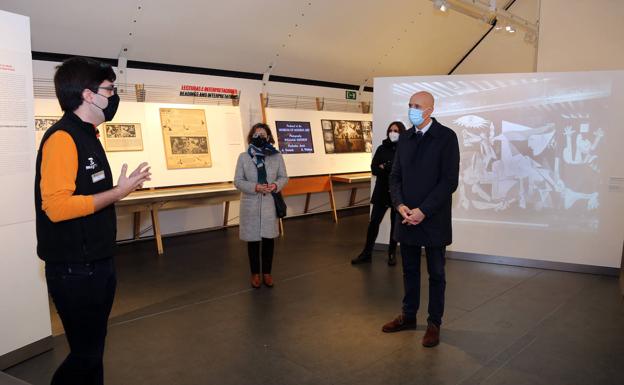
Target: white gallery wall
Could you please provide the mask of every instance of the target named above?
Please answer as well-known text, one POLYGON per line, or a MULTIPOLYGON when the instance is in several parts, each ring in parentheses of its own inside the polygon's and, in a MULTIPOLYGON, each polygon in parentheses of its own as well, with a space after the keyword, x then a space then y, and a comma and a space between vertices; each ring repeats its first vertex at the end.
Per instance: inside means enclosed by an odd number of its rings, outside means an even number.
POLYGON ((0 190, 0 238, 3 242, 0 257, 0 357, 21 348, 49 337, 51 332, 48 301, 42 265, 36 254, 34 196, 32 188, 35 174, 34 143, 33 92, 29 18, 0 11, 0 36, 11 37, 0 40, 0 183, 5 187, 0 190))
MULTIPOLYGON (((624 116, 624 71, 603 72, 503 74, 389 78, 377 78, 375 82, 374 125, 380 126, 392 120, 405 120, 408 98, 415 92, 423 90, 431 91, 436 99, 434 117, 457 132, 461 153, 460 180, 453 207, 454 242, 450 250, 498 256, 606 267, 620 267, 624 229, 624 154, 621 150, 624 134, 619 128, 624 116)), ((374 136, 376 145, 382 138, 379 129, 374 136)))
POLYGON ((624 68, 624 51, 623 47, 624 37, 624 0, 542 0, 540 12, 540 33, 537 71, 543 72, 552 71, 620 70, 624 68))

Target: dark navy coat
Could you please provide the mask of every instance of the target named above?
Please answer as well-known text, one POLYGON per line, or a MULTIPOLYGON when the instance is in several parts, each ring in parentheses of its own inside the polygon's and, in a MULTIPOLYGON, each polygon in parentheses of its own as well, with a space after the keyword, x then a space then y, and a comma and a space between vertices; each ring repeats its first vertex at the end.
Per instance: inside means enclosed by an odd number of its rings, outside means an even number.
POLYGON ((394 236, 398 242, 412 245, 429 246, 445 246, 452 243, 452 229, 451 218, 452 196, 458 185, 460 153, 456 134, 449 128, 439 123, 436 119, 432 118, 432 123, 428 131, 420 139, 416 134, 414 126, 400 136, 390 177, 390 187, 392 202, 396 209, 400 204, 404 204, 411 209, 418 208, 425 214, 426 218, 419 225, 403 225, 401 216, 397 215, 394 236))

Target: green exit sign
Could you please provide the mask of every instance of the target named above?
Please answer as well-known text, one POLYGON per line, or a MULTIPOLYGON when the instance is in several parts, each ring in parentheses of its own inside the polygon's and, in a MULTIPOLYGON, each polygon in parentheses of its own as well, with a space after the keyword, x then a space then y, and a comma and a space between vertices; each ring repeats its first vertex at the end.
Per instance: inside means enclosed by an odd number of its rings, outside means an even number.
POLYGON ((346 92, 345 98, 348 100, 356 100, 357 98, 357 93, 356 91, 348 90, 346 92))

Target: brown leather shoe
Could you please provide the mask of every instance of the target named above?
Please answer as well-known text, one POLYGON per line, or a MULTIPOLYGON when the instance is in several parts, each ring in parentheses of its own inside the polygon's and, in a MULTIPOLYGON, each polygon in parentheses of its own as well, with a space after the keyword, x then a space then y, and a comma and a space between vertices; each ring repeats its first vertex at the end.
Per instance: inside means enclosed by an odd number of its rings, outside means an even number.
POLYGON ((389 333, 396 332, 404 330, 416 329, 416 319, 410 319, 406 318, 403 314, 401 314, 391 321, 382 326, 382 332, 389 333))
POLYGON ((425 334, 422 341, 422 345, 425 347, 434 347, 438 345, 440 341, 440 328, 433 323, 429 323, 425 334))
POLYGON ((274 284, 271 274, 263 274, 263 282, 267 287, 272 288, 274 284))
POLYGON ((258 274, 252 274, 251 279, 251 286, 256 289, 260 288, 261 284, 260 275, 258 274))

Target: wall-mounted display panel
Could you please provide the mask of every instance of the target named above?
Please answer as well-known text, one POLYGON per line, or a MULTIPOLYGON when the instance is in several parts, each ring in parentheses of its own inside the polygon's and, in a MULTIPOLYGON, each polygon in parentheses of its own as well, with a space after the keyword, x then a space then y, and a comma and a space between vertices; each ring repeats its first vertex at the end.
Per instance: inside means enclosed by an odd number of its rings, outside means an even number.
MULTIPOLYGON (((309 122, 312 141, 319 146, 323 144, 324 150, 317 150, 304 156, 299 154, 284 152, 284 157, 289 176, 296 176, 364 172, 370 171, 371 153, 366 151, 366 145, 364 151, 336 153, 335 151, 327 151, 332 146, 327 142, 334 139, 333 133, 323 129, 323 121, 350 122, 360 123, 360 134, 364 141, 368 138, 372 138, 372 114, 341 112, 267 108, 266 111, 267 121, 273 130, 284 122, 309 122)), ((369 149, 372 151, 372 144, 369 149)))
POLYGON ((345 153, 372 152, 372 121, 338 120, 327 120, 323 119, 321 122, 326 154, 345 153))
POLYGON ((35 116, 35 147, 38 151, 40 144, 41 140, 46 131, 53 125, 62 117, 59 116, 35 116))
MULTIPOLYGON (((113 121, 100 125, 100 137, 105 147, 109 147, 104 133, 107 125, 126 126, 133 122, 140 131, 143 144, 143 150, 134 150, 112 151, 107 148, 107 154, 115 182, 123 164, 127 163, 132 170, 142 162, 147 162, 151 165, 152 181, 145 183, 143 187, 158 187, 232 181, 238 155, 245 150, 240 117, 240 108, 231 106, 215 106, 128 102, 122 101, 113 121), (196 110, 198 116, 203 114, 206 131, 202 136, 194 134, 195 127, 186 135, 169 135, 169 145, 173 155, 194 156, 193 151, 198 151, 199 155, 210 155, 210 167, 192 168, 168 168, 164 137, 161 122, 161 109, 196 110), (197 136, 205 138, 198 143, 175 140, 171 148, 171 137, 195 137, 197 136), (196 146, 201 150, 192 150, 196 146)), ((35 110, 38 116, 61 116, 62 112, 56 99, 36 99, 35 110)), ((180 130, 186 130, 183 123, 180 130)), ((135 130, 138 139, 139 132, 135 130)))
POLYGON ((314 149, 310 122, 275 121, 275 124, 280 152, 284 154, 299 154, 314 153, 314 149))
POLYGON ((140 123, 106 123, 102 132, 101 135, 103 137, 106 151, 143 151, 143 145, 141 127, 140 123))
POLYGON ((160 111, 161 125, 163 136, 166 160, 168 169, 179 169, 211 167, 212 163, 211 159, 206 120, 205 111, 201 109, 161 108, 160 111))

